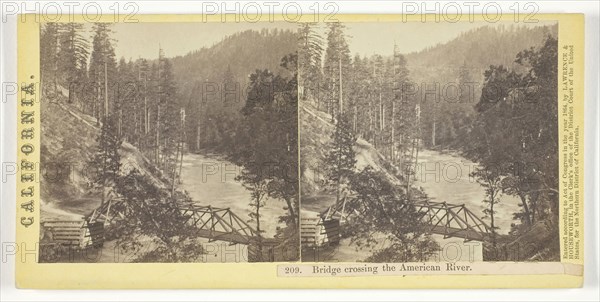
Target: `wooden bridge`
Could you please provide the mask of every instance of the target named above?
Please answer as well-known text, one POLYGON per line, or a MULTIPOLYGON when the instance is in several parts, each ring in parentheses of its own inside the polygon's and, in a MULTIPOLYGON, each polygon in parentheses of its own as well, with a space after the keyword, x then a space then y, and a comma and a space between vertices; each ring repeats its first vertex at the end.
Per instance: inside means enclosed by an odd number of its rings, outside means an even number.
POLYGON ((210 206, 202 206, 194 204, 182 205, 178 207, 184 217, 188 217, 186 223, 197 228, 199 237, 208 238, 210 242, 219 240, 228 242, 249 245, 252 241, 256 241, 260 238, 255 230, 243 220, 228 208, 214 208, 210 206))
MULTIPOLYGON (((491 229, 485 222, 471 211, 463 204, 460 205, 443 202, 433 202, 425 200, 419 200, 411 203, 421 215, 421 219, 428 225, 428 232, 434 234, 442 235, 446 238, 456 237, 465 239, 467 241, 473 240, 482 241, 487 237, 491 235, 491 229)), ((321 213, 322 221, 337 220, 343 223, 356 214, 347 210, 346 203, 351 199, 356 200, 356 197, 343 198, 340 202, 329 207, 321 213)))
MULTIPOLYGON (((196 227, 198 237, 207 238, 210 242, 215 241, 223 241, 235 244, 239 244, 250 245, 260 241, 262 245, 271 246, 279 244, 280 240, 273 238, 263 238, 245 221, 228 208, 220 208, 209 206, 205 206, 192 203, 179 203, 177 207, 185 221, 186 224, 196 227)), ((126 219, 120 214, 111 209, 114 203, 124 201, 121 199, 115 198, 105 203, 84 218, 86 221, 91 222, 101 221, 110 223, 113 219, 126 219)))
POLYGON ((459 205, 451 204, 444 202, 438 202, 420 201, 413 204, 418 212, 422 214, 422 219, 430 227, 429 232, 436 234, 442 235, 446 238, 456 237, 464 239, 468 241, 471 240, 482 241, 491 234, 491 229, 485 222, 471 211, 463 204, 459 205))

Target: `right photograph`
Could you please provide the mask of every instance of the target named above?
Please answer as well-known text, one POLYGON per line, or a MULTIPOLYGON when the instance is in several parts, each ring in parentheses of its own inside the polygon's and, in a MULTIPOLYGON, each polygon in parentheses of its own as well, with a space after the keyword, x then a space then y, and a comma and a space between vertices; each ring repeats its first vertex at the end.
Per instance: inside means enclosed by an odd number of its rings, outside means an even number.
POLYGON ((557 35, 559 23, 545 21, 528 24, 504 22, 459 22, 455 23, 389 22, 304 23, 299 30, 298 73, 300 168, 300 201, 301 257, 303 262, 408 262, 465 261, 560 261, 558 113, 559 68, 557 35))

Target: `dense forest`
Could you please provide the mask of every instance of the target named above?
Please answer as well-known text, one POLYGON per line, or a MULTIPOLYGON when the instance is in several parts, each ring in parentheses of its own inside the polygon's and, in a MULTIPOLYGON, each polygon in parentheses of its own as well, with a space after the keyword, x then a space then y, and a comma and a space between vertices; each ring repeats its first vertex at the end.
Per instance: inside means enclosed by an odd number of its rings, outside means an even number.
POLYGON ((527 67, 515 62, 515 55, 520 51, 541 45, 548 35, 557 37, 558 25, 549 26, 529 27, 514 25, 500 25, 496 27, 485 26, 461 33, 458 37, 446 43, 427 48, 418 52, 410 53, 406 55, 411 75, 411 80, 419 86, 422 94, 432 91, 431 95, 424 97, 422 107, 423 137, 424 143, 431 147, 446 149, 460 149, 461 138, 469 129, 470 119, 474 113, 474 106, 480 99, 484 81, 484 72, 492 65, 501 65, 521 73, 527 72, 527 67), (434 123, 436 130, 433 134, 434 123), (462 87, 461 92, 457 87, 462 87))
MULTIPOLYGON (((424 261, 437 247, 422 228, 410 200, 426 197, 426 193, 412 185, 419 148, 456 152, 480 165, 471 175, 485 189, 484 215, 491 223, 492 237, 486 244, 495 247, 508 242, 496 238, 494 216, 502 194, 516 196, 521 202, 508 238, 511 244, 536 230, 535 248, 527 253, 528 259, 555 260, 558 256, 557 42, 557 26, 522 27, 510 26, 483 27, 463 33, 454 40, 406 55, 394 48, 392 56, 351 54, 347 26, 341 23, 327 23, 324 37, 315 23, 302 24, 298 31, 280 30, 245 31, 226 37, 217 44, 170 59, 159 47, 156 58, 116 59, 114 34, 110 24, 99 23, 90 28, 78 23, 45 23, 42 28, 40 53, 43 100, 42 109, 55 102, 88 116, 97 130, 88 164, 95 169, 89 177, 90 189, 104 203, 116 194, 128 201, 120 211, 134 218, 121 221, 114 234, 139 245, 139 233, 156 238, 158 248, 141 261, 190 261, 194 256, 193 231, 181 224, 173 203, 194 201, 178 187, 185 152, 216 152, 244 169, 237 179, 248 191, 249 221, 260 235, 264 231, 260 222, 267 197, 277 200, 286 213, 279 219, 287 225, 275 234, 292 250, 298 246, 299 203, 298 168, 304 178, 308 162, 297 157, 316 156, 325 173, 323 182, 337 203, 349 194, 357 197, 348 210, 370 214, 347 233, 365 246, 374 243, 373 232, 387 233, 392 246, 373 255, 370 260, 424 261), (298 109, 315 112, 313 119, 326 119, 332 130, 327 138, 310 138, 310 132, 301 130, 300 147, 298 151, 298 109), (363 141, 372 146, 385 162, 386 172, 371 168, 357 169, 357 144, 363 141), (148 171, 123 168, 125 149, 134 149, 149 160, 148 171), (307 152, 307 140, 329 143, 318 153, 307 152), (401 185, 390 180, 391 173, 401 185)), ((486 251, 487 259, 503 259, 486 251)), ((301 186, 305 194, 316 186, 301 186)))
POLYGON ((268 70, 274 74, 286 74, 291 77, 291 72, 282 67, 279 60, 287 55, 296 51, 296 44, 297 36, 295 31, 276 29, 257 31, 248 30, 231 35, 211 47, 206 47, 172 59, 175 78, 187 109, 186 113, 190 117, 186 127, 187 141, 190 150, 195 152, 201 149, 211 149, 219 151, 224 151, 232 147, 234 135, 241 118, 241 110, 244 106, 250 89, 250 75, 258 69, 268 70))
MULTIPOLYGON (((521 199, 520 211, 512 214, 519 223, 514 223, 508 240, 515 240, 535 228, 539 236, 535 241, 539 249, 527 251, 527 257, 533 257, 537 251, 544 250, 546 259, 558 259, 558 221, 557 69, 557 26, 522 27, 510 26, 486 26, 463 33, 452 41, 409 54, 402 54, 395 48, 393 56, 373 55, 369 57, 351 54, 346 25, 339 23, 329 23, 323 37, 317 24, 304 24, 300 30, 299 55, 299 89, 301 106, 327 114, 335 126, 328 147, 330 151, 319 160, 327 169, 325 180, 339 200, 339 190, 358 196, 359 204, 350 205, 353 210, 366 214, 352 228, 362 230, 360 241, 373 242, 372 231, 392 232, 393 248, 382 250, 373 255, 372 259, 398 259, 420 261, 427 257, 405 249, 409 246, 421 246, 423 254, 435 248, 427 237, 416 229, 407 227, 406 220, 418 226, 404 205, 406 200, 427 194, 411 186, 411 177, 415 171, 418 148, 426 148, 447 151, 452 150, 480 165, 471 175, 485 190, 483 217, 489 219, 492 235, 488 243, 492 248, 484 251, 486 260, 502 258, 490 252, 497 244, 494 216, 502 193, 521 199), (390 185, 382 171, 374 171, 369 167, 357 172, 352 148, 357 138, 366 140, 385 158, 388 172, 396 174, 407 186, 401 189, 390 185), (376 207, 386 207, 381 217, 368 218, 376 207), (390 221, 389 211, 404 216, 405 221, 390 221), (370 211, 363 211, 371 203, 370 211)), ((301 135, 301 155, 312 150, 316 140, 301 135)), ((307 180, 306 172, 311 170, 309 159, 300 162, 303 180, 307 180)), ((315 186, 303 186, 303 193, 310 197, 315 186)))
POLYGON ((296 32, 276 29, 257 31, 244 31, 224 38, 213 46, 194 51, 184 56, 168 58, 162 49, 156 49, 157 58, 117 59, 115 53, 117 45, 111 24, 97 23, 90 28, 78 23, 44 23, 41 33, 41 71, 43 95, 48 104, 61 103, 68 108, 93 119, 93 123, 99 130, 89 164, 95 171, 88 176, 91 188, 84 189, 96 194, 103 204, 116 197, 128 201, 113 208, 128 217, 113 226, 113 235, 133 247, 140 244, 140 234, 156 238, 158 248, 139 260, 144 261, 189 261, 202 251, 189 246, 194 231, 181 223, 187 220, 176 211, 176 204, 183 202, 210 202, 193 200, 179 187, 183 158, 186 152, 216 151, 243 169, 236 179, 247 188, 250 213, 249 220, 261 235, 261 212, 266 196, 280 201, 287 214, 279 218, 287 225, 276 234, 288 251, 297 250, 298 199, 297 194, 297 108, 296 53, 296 32), (148 159, 150 167, 147 171, 125 166, 124 148, 132 148, 148 159), (271 168, 274 158, 279 164, 271 168))

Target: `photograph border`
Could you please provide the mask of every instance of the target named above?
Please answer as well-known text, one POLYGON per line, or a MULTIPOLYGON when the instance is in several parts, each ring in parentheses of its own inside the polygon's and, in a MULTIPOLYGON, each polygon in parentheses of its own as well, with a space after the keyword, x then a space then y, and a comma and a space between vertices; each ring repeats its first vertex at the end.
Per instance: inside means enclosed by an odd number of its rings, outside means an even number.
MULTIPOLYGON (((346 278, 314 276, 310 278, 282 277, 277 275, 280 265, 309 265, 310 263, 159 263, 76 263, 37 263, 38 246, 40 227, 40 190, 39 181, 26 181, 33 174, 34 179, 39 180, 39 164, 32 170, 23 169, 21 163, 26 162, 40 163, 40 98, 39 89, 36 85, 40 77, 39 46, 40 27, 33 15, 21 15, 26 19, 17 25, 18 82, 21 87, 17 107, 17 162, 20 167, 17 177, 17 211, 16 215, 18 252, 15 256, 17 288, 78 289, 183 288, 532 288, 555 287, 580 287, 583 281, 583 268, 574 274, 528 274, 492 275, 494 274, 391 276, 355 276, 346 278), (32 121, 23 123, 23 117, 32 113, 32 121), (31 139, 22 133, 33 133, 31 139), (34 102, 31 106, 28 101, 33 98, 34 102)), ((562 46, 573 45, 574 53, 574 122, 581 130, 578 143, 583 147, 584 107, 584 14, 540 14, 535 17, 541 20, 555 20, 559 22, 559 61, 565 51, 562 46)), ((344 22, 421 22, 421 15, 336 15, 337 20, 344 22)), ((138 15, 139 22, 221 22, 221 15, 138 15)), ((579 172, 579 213, 583 213, 584 188, 583 151, 577 156, 581 164, 579 172)), ((583 265, 583 230, 584 224, 582 219, 579 228, 581 242, 578 260, 563 259, 561 254, 561 264, 583 265)), ((563 175, 563 146, 562 141, 559 145, 559 175, 563 175)), ((559 118, 559 133, 561 137, 565 130, 563 119, 559 118)), ((500 266, 514 266, 517 271, 520 263, 496 263, 500 266)), ((513 21, 513 15, 500 17, 502 21, 513 21)), ((565 227, 561 211, 560 229, 561 235, 565 227)), ((560 208, 564 207, 566 201, 561 193, 560 208)), ((112 16, 105 16, 103 22, 112 22, 112 16)), ((274 21, 286 21, 276 15, 274 21)), ((561 252, 566 248, 561 239, 561 252)), ((481 16, 474 16, 475 20, 482 21, 481 16)), ((82 18, 76 18, 75 22, 83 22, 82 18)))

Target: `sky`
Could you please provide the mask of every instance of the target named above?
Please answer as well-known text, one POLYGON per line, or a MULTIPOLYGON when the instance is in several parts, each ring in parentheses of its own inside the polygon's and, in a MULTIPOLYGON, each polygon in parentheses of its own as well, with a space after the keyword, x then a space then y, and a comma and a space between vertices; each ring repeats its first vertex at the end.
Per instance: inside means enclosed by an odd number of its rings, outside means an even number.
MULTIPOLYGON (((374 54, 389 55, 393 55, 394 44, 396 44, 400 53, 405 54, 422 50, 428 47, 443 43, 448 42, 458 37, 461 33, 485 26, 497 26, 502 25, 509 26, 513 24, 521 26, 538 26, 545 25, 556 22, 537 23, 525 25, 525 23, 516 24, 511 22, 505 22, 493 24, 486 22, 462 22, 452 23, 442 22, 438 23, 430 22, 426 23, 418 22, 382 22, 376 23, 372 22, 366 23, 347 23, 345 32, 349 38, 349 47, 352 55, 357 54, 369 56, 374 54)), ((325 37, 326 28, 321 28, 321 36, 325 37)))
POLYGON ((249 22, 231 23, 211 22, 209 23, 197 22, 191 23, 121 23, 115 24, 112 28, 115 32, 113 36, 117 41, 117 46, 115 50, 117 58, 125 57, 127 59, 131 58, 135 60, 139 57, 149 59, 158 58, 159 43, 168 58, 186 54, 191 51, 211 46, 220 41, 225 37, 238 32, 244 31, 249 29, 258 30, 265 28, 295 29, 298 27, 294 24, 285 22, 277 22, 247 23, 249 22))
MULTIPOLYGON (((159 43, 168 58, 186 54, 191 51, 205 47, 209 47, 220 41, 226 36, 249 29, 257 30, 268 28, 296 29, 297 25, 293 23, 283 22, 270 23, 266 22, 258 23, 207 23, 197 22, 193 23, 118 23, 113 26, 114 37, 117 41, 116 53, 117 58, 136 59, 140 57, 151 59, 158 57, 159 43)), ((427 47, 450 41, 466 31, 491 24, 482 22, 435 23, 407 22, 364 22, 360 23, 346 23, 348 40, 352 55, 357 54, 368 56, 377 53, 383 55, 393 55, 394 43, 398 45, 400 53, 408 53, 421 50, 427 47)), ((325 40, 326 35, 326 26, 322 23, 317 30, 325 40)), ((528 26, 539 26, 545 24, 537 23, 528 26)), ((503 23, 509 25, 514 23, 503 23)))

